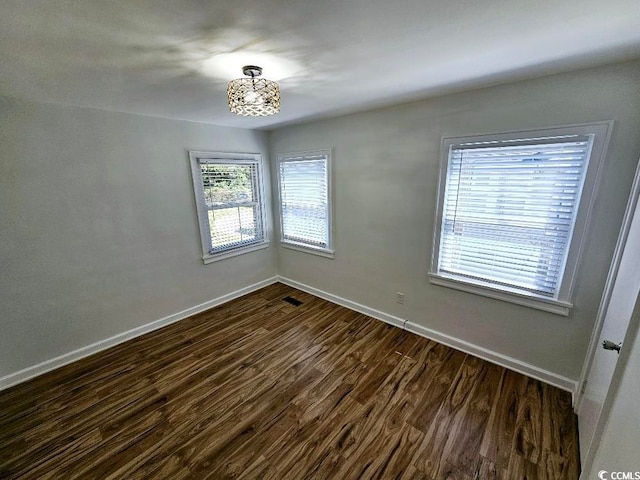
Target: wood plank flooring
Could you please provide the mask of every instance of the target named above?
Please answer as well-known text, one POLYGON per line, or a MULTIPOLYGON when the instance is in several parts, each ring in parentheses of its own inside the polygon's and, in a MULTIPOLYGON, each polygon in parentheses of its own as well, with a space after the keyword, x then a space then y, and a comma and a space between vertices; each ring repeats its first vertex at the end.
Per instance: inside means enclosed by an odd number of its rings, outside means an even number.
POLYGON ((279 283, 1 392, 0 393, 0 478, 7 479, 374 479, 578 479, 577 425, 568 393, 289 287, 279 283), (297 307, 282 300, 288 295, 303 302, 297 307))

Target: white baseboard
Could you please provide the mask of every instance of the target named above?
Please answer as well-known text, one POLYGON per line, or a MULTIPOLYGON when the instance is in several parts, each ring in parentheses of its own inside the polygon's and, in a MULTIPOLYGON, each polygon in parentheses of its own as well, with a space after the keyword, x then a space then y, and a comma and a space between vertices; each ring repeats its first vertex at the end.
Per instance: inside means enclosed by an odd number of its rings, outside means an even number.
POLYGON ((279 276, 278 278, 280 282, 345 307, 407 330, 418 335, 443 344, 453 348, 544 382, 574 394, 577 384, 575 380, 551 372, 513 358, 439 332, 417 324, 338 296, 301 283, 288 278, 279 276))
POLYGON ((0 391, 33 378, 40 375, 114 346, 181 320, 272 284, 278 282, 278 277, 273 277, 254 284, 179 312, 130 330, 81 348, 0 378, 0 391))
POLYGON ((282 283, 306 292, 329 301, 374 318, 398 327, 404 328, 405 320, 400 318, 380 311, 335 295, 295 281, 288 278, 279 276, 278 280, 282 283))
POLYGON ((464 341, 436 331, 409 321, 404 325, 406 330, 445 345, 517 372, 567 391, 573 394, 576 387, 576 381, 572 380, 568 378, 540 368, 506 355, 501 354, 469 342, 464 341))
POLYGON ((377 310, 285 277, 278 276, 270 278, 182 311, 103 340, 0 378, 0 390, 2 390, 116 345, 150 332, 277 282, 285 284, 358 312, 459 350, 550 384, 575 394, 576 381, 539 368, 508 356, 484 348, 447 335, 387 313, 377 310))

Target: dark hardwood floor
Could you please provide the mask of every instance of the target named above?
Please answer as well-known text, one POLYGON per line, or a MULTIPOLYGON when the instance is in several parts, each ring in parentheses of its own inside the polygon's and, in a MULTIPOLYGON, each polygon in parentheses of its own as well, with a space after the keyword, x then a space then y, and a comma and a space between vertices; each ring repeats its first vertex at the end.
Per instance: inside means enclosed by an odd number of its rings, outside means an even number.
POLYGON ((0 392, 0 479, 177 479, 190 478, 299 479, 578 479, 579 468, 576 419, 572 411, 570 394, 555 388, 278 283, 259 291, 0 392), (298 307, 281 300, 288 295, 304 302, 298 307))

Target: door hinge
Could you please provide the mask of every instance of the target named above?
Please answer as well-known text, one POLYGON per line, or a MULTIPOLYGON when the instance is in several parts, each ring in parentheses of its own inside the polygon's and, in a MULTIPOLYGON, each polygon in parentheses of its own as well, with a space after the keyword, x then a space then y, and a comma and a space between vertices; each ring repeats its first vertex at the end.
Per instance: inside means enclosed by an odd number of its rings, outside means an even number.
POLYGON ((582 395, 585 393, 587 385, 588 380, 585 380, 582 384, 580 392, 581 396, 582 395))

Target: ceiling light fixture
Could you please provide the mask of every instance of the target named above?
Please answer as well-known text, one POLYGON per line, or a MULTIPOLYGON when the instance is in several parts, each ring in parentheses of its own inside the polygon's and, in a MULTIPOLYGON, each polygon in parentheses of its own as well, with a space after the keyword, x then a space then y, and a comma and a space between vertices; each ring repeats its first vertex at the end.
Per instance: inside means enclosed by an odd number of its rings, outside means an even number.
POLYGON ((278 84, 273 81, 262 78, 255 78, 262 75, 262 67, 251 65, 243 66, 243 72, 248 78, 242 78, 231 80, 228 84, 227 92, 229 109, 235 114, 245 116, 265 116, 277 114, 280 110, 280 92, 278 84))

